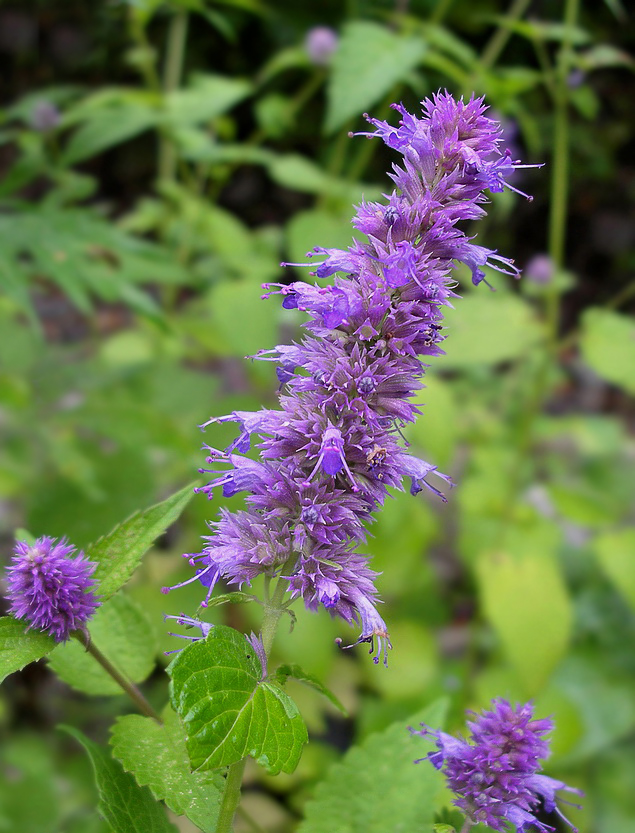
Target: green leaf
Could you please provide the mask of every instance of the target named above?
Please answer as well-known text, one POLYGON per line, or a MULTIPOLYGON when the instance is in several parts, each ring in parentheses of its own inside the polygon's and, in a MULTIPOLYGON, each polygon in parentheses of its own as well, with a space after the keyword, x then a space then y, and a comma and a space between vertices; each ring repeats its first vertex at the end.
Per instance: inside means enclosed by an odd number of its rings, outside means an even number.
POLYGON ((181 651, 167 669, 171 679, 171 698, 173 706, 184 722, 188 736, 187 747, 193 770, 208 770, 232 764, 250 754, 271 774, 294 771, 307 738, 306 728, 295 704, 276 684, 262 679, 262 670, 259 660, 245 636, 225 626, 215 626, 204 640, 197 641, 181 651))
POLYGON ((371 21, 353 21, 344 27, 338 49, 333 58, 333 67, 327 90, 328 103, 325 129, 328 134, 338 129, 350 119, 361 114, 378 102, 399 82, 405 80, 413 68, 419 63, 426 49, 425 42, 418 37, 403 37, 371 21))
POLYGON ((185 815, 205 833, 215 832, 224 779, 217 773, 191 773, 186 747, 185 734, 176 714, 168 707, 163 716, 165 725, 159 725, 153 719, 136 715, 127 715, 119 718, 112 731, 111 743, 115 757, 121 762, 125 770, 132 773, 140 786, 149 786, 156 800, 163 800, 172 811, 179 815, 185 815))
POLYGON ((107 600, 128 581, 138 566, 143 556, 157 539, 170 525, 176 521, 193 496, 194 484, 190 484, 160 503, 134 514, 127 520, 85 550, 89 558, 99 564, 94 575, 98 585, 98 591, 103 600, 107 600))
POLYGON ((30 281, 46 279, 54 282, 81 311, 91 312, 93 295, 109 302, 120 300, 139 313, 157 318, 160 314, 159 308, 150 296, 141 291, 138 283, 183 283, 189 276, 185 269, 168 257, 163 246, 128 234, 95 211, 66 207, 55 202, 60 190, 54 188, 41 204, 25 206, 23 210, 0 215, 0 281, 14 300, 34 317, 32 306, 27 290, 30 281))
POLYGON ((166 121, 176 127, 206 123, 228 111, 251 93, 251 84, 245 80, 209 74, 193 74, 185 88, 169 93, 166 97, 167 116, 166 121))
POLYGON ((130 139, 155 126, 161 117, 161 112, 154 97, 140 91, 130 90, 106 90, 77 105, 75 113, 70 112, 67 122, 82 120, 80 125, 71 136, 62 155, 61 164, 70 166, 96 155, 114 146, 130 139))
POLYGON ((476 365, 493 364, 518 358, 524 355, 540 336, 540 329, 527 303, 514 296, 480 292, 481 288, 456 302, 456 309, 447 309, 446 320, 448 339, 441 344, 446 353, 442 360, 444 368, 462 368, 476 365))
POLYGON ((517 531, 509 545, 509 551, 484 552, 479 556, 476 567, 483 610, 496 631, 506 655, 514 667, 528 694, 532 695, 540 689, 567 649, 571 633, 573 613, 570 600, 556 561, 557 534, 546 524, 544 529, 531 527, 517 531))
MULTIPOLYGON (((120 593, 100 608, 89 624, 91 639, 99 650, 127 677, 135 683, 143 681, 154 669, 157 646, 156 636, 143 610, 127 596, 120 593)), ((76 689, 91 695, 112 695, 123 694, 119 686, 77 640, 72 640, 55 648, 50 657, 50 666, 63 680, 76 689)))
POLYGON ((229 603, 233 604, 258 601, 258 597, 252 594, 248 594, 240 591, 235 591, 213 596, 207 603, 207 607, 209 608, 229 603))
POLYGON ((282 686, 289 677, 290 677, 314 689, 328 699, 344 716, 348 716, 348 712, 341 702, 319 679, 305 671, 298 664, 284 664, 276 669, 275 673, 271 678, 273 682, 279 682, 282 686))
POLYGON ((596 373, 609 382, 622 387, 631 393, 635 393, 635 321, 632 317, 611 311, 591 308, 583 314, 581 344, 582 354, 585 361, 596 373))
POLYGON ((56 644, 53 638, 46 634, 38 631, 26 631, 26 625, 10 616, 0 617, 0 682, 13 673, 20 670, 28 664, 45 656, 54 648, 56 644))
MULTIPOLYGON (((209 296, 209 305, 211 309, 213 333, 216 344, 215 352, 224 355, 233 355, 243 357, 255 354, 260 349, 274 346, 277 342, 278 329, 275 315, 272 315, 271 307, 262 298, 262 290, 253 281, 224 281, 213 288, 209 296), (250 323, 245 327, 236 327, 236 314, 244 321, 250 323)), ((208 317, 206 325, 210 330, 208 317)))
POLYGON ((360 745, 349 750, 341 761, 333 765, 322 782, 317 785, 313 799, 306 805, 304 822, 300 824, 297 833, 401 833, 429 833, 433 821, 435 797, 443 777, 429 764, 414 765, 413 760, 424 757, 431 744, 420 737, 411 735, 407 726, 417 727, 422 722, 435 728, 441 728, 446 710, 445 701, 438 701, 416 714, 408 721, 394 723, 383 732, 372 734, 360 745))
POLYGON ((602 567, 617 589, 624 597, 633 610, 635 610, 635 529, 631 528, 601 535, 596 538, 593 544, 593 548, 602 567))
POLYGON ((107 751, 89 739, 81 731, 69 726, 61 726, 63 730, 76 739, 85 749, 92 763, 99 795, 98 812, 110 826, 114 833, 176 833, 176 829, 168 820, 164 808, 153 799, 149 789, 138 785, 131 774, 125 772, 120 763, 111 758, 107 751))

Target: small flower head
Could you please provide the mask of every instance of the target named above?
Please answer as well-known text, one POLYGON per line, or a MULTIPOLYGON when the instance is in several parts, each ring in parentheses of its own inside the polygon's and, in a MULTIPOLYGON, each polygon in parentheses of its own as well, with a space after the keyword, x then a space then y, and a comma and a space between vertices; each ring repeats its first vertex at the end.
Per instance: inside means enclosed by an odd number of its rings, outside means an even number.
POLYGON ((95 583, 92 577, 96 564, 87 560, 82 551, 75 555, 76 548, 68 543, 66 537, 59 540, 44 536, 31 545, 21 541, 16 543, 12 564, 7 570, 8 590, 7 596, 11 603, 10 612, 15 616, 28 622, 28 626, 46 631, 59 643, 68 639, 72 631, 83 628, 100 604, 93 592, 95 583))
POLYGON ((337 49, 339 40, 336 32, 329 27, 323 26, 317 26, 312 28, 307 32, 304 44, 305 49, 311 62, 317 66, 326 66, 330 63, 332 56, 337 49))
POLYGON ((34 130, 43 133, 49 133, 57 128, 61 120, 61 115, 58 109, 52 102, 45 100, 40 100, 34 106, 30 114, 30 123, 34 130))
POLYGON ((483 823, 497 831, 507 831, 510 825, 515 825, 517 833, 528 833, 532 830, 547 833, 555 829, 537 819, 535 813, 542 801, 545 811, 557 813, 576 833, 575 829, 556 805, 556 792, 561 790, 582 795, 580 791, 550 777, 539 774, 541 767, 540 759, 548 757, 550 743, 543 737, 553 729, 553 721, 549 719, 534 719, 532 703, 513 706, 504 699, 495 699, 492 710, 484 712, 468 723, 471 733, 467 741, 422 725, 422 729, 411 732, 423 736, 433 736, 436 740, 437 750, 428 754, 423 760, 428 760, 438 769, 443 769, 449 787, 456 795, 455 803, 473 823, 483 823))

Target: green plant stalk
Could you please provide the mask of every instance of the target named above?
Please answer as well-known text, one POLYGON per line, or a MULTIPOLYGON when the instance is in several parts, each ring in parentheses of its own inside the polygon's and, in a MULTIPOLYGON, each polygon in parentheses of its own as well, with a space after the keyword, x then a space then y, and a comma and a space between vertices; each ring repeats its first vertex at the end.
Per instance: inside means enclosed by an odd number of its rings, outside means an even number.
POLYGON ((481 77, 484 71, 491 69, 496 63, 504 50, 512 34, 511 24, 520 19, 528 8, 531 0, 515 0, 513 2, 484 48, 480 58, 476 64, 463 90, 463 95, 470 96, 479 86, 481 77))
POLYGON ((495 32, 484 48, 479 65, 479 69, 488 69, 495 65, 506 46, 512 34, 511 24, 518 20, 524 15, 532 0, 514 0, 495 32))
MULTIPOLYGON (((230 833, 233 829, 233 820, 240 802, 242 781, 247 759, 246 757, 229 766, 219 812, 216 833, 230 833)), ((277 627, 281 617, 287 609, 287 605, 282 603, 288 584, 286 580, 279 577, 273 595, 269 598, 268 581, 265 586, 264 611, 261 634, 265 653, 268 659, 273 643, 277 627)), ((295 563, 298 555, 294 555, 285 564, 282 571, 284 572, 295 563)))
MULTIPOLYGON (((551 186, 551 212, 549 218, 548 236, 549 242, 548 251, 556 269, 563 267, 568 196, 569 136, 567 78, 572 46, 572 32, 577 20, 580 0, 566 0, 564 15, 565 30, 553 87, 555 113, 553 167, 551 186)), ((557 360, 559 348, 558 335, 560 315, 560 296, 557 288, 552 282, 547 288, 545 300, 545 338, 544 353, 539 361, 534 380, 531 386, 518 431, 516 447, 516 461, 510 476, 509 496, 502 513, 500 534, 498 538, 498 546, 502 548, 513 518, 515 501, 522 486, 525 462, 533 447, 535 422, 541 412, 549 388, 550 370, 557 360)))
MULTIPOLYGON (((184 57, 187 39, 189 17, 185 10, 180 10, 172 17, 168 31, 163 82, 163 95, 168 95, 178 89, 181 81, 184 57)), ((162 135, 160 139, 158 167, 158 174, 160 180, 175 180, 177 164, 177 155, 174 143, 167 135, 162 135)))
POLYGON ((90 637, 89 631, 76 631, 72 634, 86 650, 100 665, 131 699, 143 714, 153 719, 162 724, 162 720, 145 698, 139 689, 118 670, 96 646, 90 637))

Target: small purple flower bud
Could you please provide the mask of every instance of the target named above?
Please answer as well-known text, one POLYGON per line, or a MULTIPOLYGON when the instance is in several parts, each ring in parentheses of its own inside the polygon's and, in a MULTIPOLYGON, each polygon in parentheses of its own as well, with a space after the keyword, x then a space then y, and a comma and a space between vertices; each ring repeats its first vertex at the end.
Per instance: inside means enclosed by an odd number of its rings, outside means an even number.
POLYGON ((44 100, 36 102, 31 112, 29 120, 32 127, 38 132, 47 133, 55 129, 59 124, 61 120, 61 115, 57 107, 51 102, 44 100))
POLYGON ((93 592, 95 585, 92 575, 97 565, 87 560, 82 551, 75 555, 76 549, 64 538, 58 540, 43 535, 31 546, 21 540, 16 543, 11 566, 7 568, 8 591, 7 596, 11 603, 10 611, 16 618, 28 621, 28 626, 48 632, 58 643, 68 640, 72 631, 84 628, 100 604, 93 592))
POLYGON ((554 264, 550 257, 546 254, 538 254, 531 258, 524 269, 524 273, 527 279, 537 284, 544 285, 548 284, 552 281, 554 273, 554 264))
POLYGON ((304 45, 306 51, 312 63, 317 66, 326 66, 330 63, 332 56, 338 47, 339 39, 337 33, 331 28, 324 26, 317 26, 310 29, 306 35, 304 45))

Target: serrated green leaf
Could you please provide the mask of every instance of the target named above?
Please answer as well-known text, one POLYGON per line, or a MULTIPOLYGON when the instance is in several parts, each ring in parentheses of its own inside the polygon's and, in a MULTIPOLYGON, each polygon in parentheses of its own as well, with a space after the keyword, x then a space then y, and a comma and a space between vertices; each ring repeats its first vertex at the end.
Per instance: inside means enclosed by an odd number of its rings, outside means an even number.
POLYGON ((600 535, 595 539, 593 546, 602 567, 617 589, 624 597, 632 609, 635 610, 635 529, 631 528, 600 535))
POLYGON ((191 773, 186 747, 185 733, 175 713, 170 708, 163 713, 164 725, 159 725, 153 719, 136 715, 127 715, 119 718, 112 731, 111 743, 114 755, 121 763, 126 771, 132 773, 140 786, 148 786, 157 800, 162 800, 178 815, 185 815, 205 833, 214 833, 224 782, 222 776, 217 773, 191 773))
POLYGON ((442 728, 447 705, 443 700, 437 702, 412 716, 410 720, 395 723, 383 732, 372 734, 360 745, 349 750, 341 761, 333 765, 322 782, 316 787, 313 799, 306 805, 304 822, 300 824, 297 833, 401 833, 430 833, 434 814, 434 799, 443 777, 429 764, 415 765, 413 760, 424 757, 430 746, 423 738, 412 735, 408 730, 409 724, 416 728, 422 722, 435 728, 442 728))
POLYGON ((325 129, 327 133, 334 132, 351 118, 360 115, 379 101, 399 82, 405 80, 421 59, 426 49, 425 42, 419 38, 399 35, 375 23, 368 21, 353 21, 344 27, 338 48, 333 57, 333 67, 327 90, 328 103, 325 129))
MULTIPOLYGON (((135 683, 143 682, 154 668, 157 648, 156 636, 143 610, 127 596, 120 593, 100 608, 88 625, 92 640, 96 646, 118 670, 135 683)), ((77 640, 72 640, 64 644, 57 646, 50 656, 50 666, 63 680, 76 689, 91 695, 115 695, 123 693, 119 686, 77 640)))
POLYGON ((128 519, 94 544, 86 548, 88 557, 99 564, 95 572, 95 578, 98 583, 98 591, 102 599, 106 600, 125 584, 135 571, 143 556, 156 540, 170 525, 176 521, 192 497, 194 484, 190 484, 162 502, 134 514, 128 519))
POLYGON ((181 651, 168 668, 172 704, 184 723, 188 735, 187 748, 193 770, 208 770, 232 764, 248 755, 255 758, 270 774, 294 771, 307 738, 306 727, 293 701, 274 683, 263 681, 260 661, 245 636, 226 626, 215 626, 204 640, 197 641, 181 651))
POLYGON ((153 799, 149 789, 138 785, 133 776, 125 772, 119 762, 110 757, 106 750, 87 738, 81 731, 69 726, 62 726, 61 729, 76 739, 85 749, 91 761, 99 794, 98 812, 111 827, 114 833, 176 833, 176 828, 169 822, 164 808, 153 799))
POLYGON ((314 689, 328 699, 344 716, 348 716, 348 712, 339 699, 315 676, 305 671, 297 664, 285 664, 277 668, 271 680, 278 682, 283 685, 289 677, 294 679, 314 689))
POLYGON ((592 308, 583 313, 581 343, 582 355, 587 364, 600 376, 610 382, 622 387, 631 393, 635 393, 635 318, 608 310, 592 308))
POLYGON ((13 673, 20 670, 28 664, 42 658, 52 651, 56 644, 53 638, 42 632, 33 630, 27 631, 25 623, 19 621, 10 616, 0 617, 0 682, 13 673))

